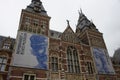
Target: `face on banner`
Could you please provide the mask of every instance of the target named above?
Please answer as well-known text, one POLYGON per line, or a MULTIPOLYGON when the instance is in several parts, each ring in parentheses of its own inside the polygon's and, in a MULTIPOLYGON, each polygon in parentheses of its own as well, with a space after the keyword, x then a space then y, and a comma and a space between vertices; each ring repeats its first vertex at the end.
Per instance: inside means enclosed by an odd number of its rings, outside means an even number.
POLYGON ((46 43, 48 42, 46 38, 46 37, 41 36, 37 35, 32 35, 30 38, 31 45, 30 43, 30 45, 32 49, 31 52, 35 57, 36 55, 37 62, 38 60, 38 66, 37 64, 36 68, 42 68, 47 69, 47 66, 45 62, 47 62, 47 55, 46 54, 47 48, 46 48, 48 44, 46 43))
POLYGON ((93 48, 93 53, 95 61, 96 67, 99 75, 100 74, 114 74, 114 70, 110 59, 107 52, 106 54, 105 51, 105 50, 98 48, 93 48))
POLYGON ((34 68, 43 69, 47 69, 47 64, 48 58, 47 60, 48 48, 48 38, 42 35, 33 34, 24 32, 19 32, 18 35, 16 47, 13 61, 13 65, 16 66, 27 67, 34 68))

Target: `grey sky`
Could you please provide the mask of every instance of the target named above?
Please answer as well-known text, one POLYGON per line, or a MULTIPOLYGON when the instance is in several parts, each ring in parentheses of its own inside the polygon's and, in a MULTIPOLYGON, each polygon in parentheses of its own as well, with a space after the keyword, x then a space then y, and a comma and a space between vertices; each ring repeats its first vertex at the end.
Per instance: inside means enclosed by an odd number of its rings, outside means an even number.
MULTIPOLYGON (((73 30, 75 30, 78 18, 78 11, 81 7, 83 12, 88 18, 88 19, 93 21, 96 26, 99 30, 99 31, 103 33, 104 39, 106 43, 107 48, 110 55, 111 57, 113 54, 115 49, 116 50, 119 46, 120 48, 120 0, 40 0, 42 1, 45 8, 49 16, 51 17, 50 26, 51 29, 56 30, 62 32, 63 32, 67 25, 66 20, 66 19, 70 20, 70 24, 73 30)), ((21 12, 21 9, 27 8, 25 7, 30 4, 31 0, 1 0, 0 5, 0 35, 6 36, 10 36, 15 38, 16 36, 19 23, 20 16, 21 12)))

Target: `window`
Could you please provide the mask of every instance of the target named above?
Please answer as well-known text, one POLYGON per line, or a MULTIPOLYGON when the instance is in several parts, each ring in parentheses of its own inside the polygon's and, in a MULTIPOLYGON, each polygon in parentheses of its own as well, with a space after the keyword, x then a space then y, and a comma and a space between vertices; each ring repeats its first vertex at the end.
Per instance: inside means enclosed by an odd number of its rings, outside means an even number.
POLYGON ((47 24, 47 22, 45 21, 41 21, 41 28, 44 29, 46 28, 47 24))
POLYGON ((23 79, 24 80, 35 80, 35 76, 36 78, 35 74, 24 74, 23 79))
POLYGON ((36 28, 39 24, 39 19, 33 19, 33 24, 36 28))
POLYGON ((25 22, 31 23, 29 22, 31 22, 31 18, 29 17, 25 17, 25 22))
POLYGON ((41 33, 41 29, 39 27, 37 30, 37 33, 41 33))
POLYGON ((7 63, 7 58, 5 57, 0 57, 0 71, 5 71, 5 70, 7 63))
POLYGON ((51 57, 51 63, 52 71, 58 71, 58 58, 54 57, 51 57))
POLYGON ((79 62, 77 52, 76 50, 73 51, 74 63, 75 69, 75 73, 80 73, 79 62))
POLYGON ((33 32, 36 33, 36 28, 33 28, 33 32))
POLYGON ((10 49, 10 44, 6 43, 4 43, 3 48, 4 49, 10 49))
POLYGON ((68 47, 67 53, 68 65, 68 72, 73 72, 73 66, 72 53, 71 51, 68 47))
POLYGON ((54 36, 54 33, 52 31, 51 36, 54 36))
POLYGON ((41 22, 40 20, 41 26, 40 24, 41 30, 41 34, 45 34, 45 33, 47 26, 47 22, 42 20, 41 22))
POLYGON ((93 74, 93 71, 91 62, 87 62, 87 70, 89 74, 93 74))
POLYGON ((33 19, 29 17, 25 17, 25 24, 23 25, 25 25, 23 30, 36 33, 37 28, 39 25, 39 19, 33 19))
POLYGON ((80 68, 78 56, 76 48, 72 46, 69 46, 67 50, 67 58, 68 68, 68 72, 74 73, 72 72, 76 73, 80 73, 80 68))

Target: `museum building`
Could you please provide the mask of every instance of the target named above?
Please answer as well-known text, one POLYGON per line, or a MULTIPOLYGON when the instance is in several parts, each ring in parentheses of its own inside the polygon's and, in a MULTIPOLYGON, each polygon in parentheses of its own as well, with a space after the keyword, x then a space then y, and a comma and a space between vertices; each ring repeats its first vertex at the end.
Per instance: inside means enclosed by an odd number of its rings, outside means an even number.
POLYGON ((67 19, 67 24, 66 29, 62 32, 57 31, 53 30, 50 30, 50 21, 51 17, 49 16, 48 16, 47 12, 44 8, 41 1, 39 0, 32 0, 30 4, 25 8, 27 9, 22 9, 17 35, 16 39, 15 39, 8 37, 0 36, 0 80, 117 80, 117 77, 110 58, 103 38, 103 34, 97 29, 93 22, 92 22, 85 16, 83 12, 79 12, 79 16, 76 28, 76 31, 73 31, 68 20, 67 19))

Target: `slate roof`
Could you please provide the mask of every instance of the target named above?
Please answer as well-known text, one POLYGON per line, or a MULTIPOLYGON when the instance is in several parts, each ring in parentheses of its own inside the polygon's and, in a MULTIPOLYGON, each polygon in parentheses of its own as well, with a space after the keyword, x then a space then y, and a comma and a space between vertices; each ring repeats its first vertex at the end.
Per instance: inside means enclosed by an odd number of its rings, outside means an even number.
POLYGON ((52 38, 60 39, 62 34, 62 33, 54 30, 50 30, 49 32, 49 36, 52 38))

